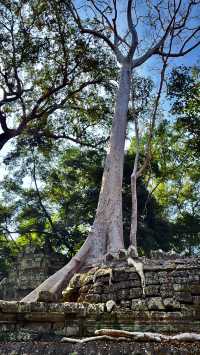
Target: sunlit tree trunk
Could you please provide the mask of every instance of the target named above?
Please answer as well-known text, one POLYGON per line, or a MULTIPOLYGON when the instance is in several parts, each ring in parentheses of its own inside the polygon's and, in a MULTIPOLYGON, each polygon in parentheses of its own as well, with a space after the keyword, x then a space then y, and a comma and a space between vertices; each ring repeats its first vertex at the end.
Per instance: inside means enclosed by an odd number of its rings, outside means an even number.
MULTIPOLYGON (((133 170, 131 176, 131 186, 132 206, 131 218, 130 239, 130 245, 134 247, 135 249, 136 255, 137 253, 137 238, 138 218, 138 211, 137 190, 137 186, 138 170, 138 166, 140 147, 139 134, 138 119, 137 112, 134 116, 135 135, 136 141, 136 153, 134 161, 134 165, 133 170)), ((133 110, 134 112, 134 98, 132 98, 132 102, 133 110)))
POLYGON ((135 173, 133 172, 131 176, 131 185, 132 203, 132 207, 131 220, 130 239, 130 245, 134 246, 136 251, 137 251, 137 228, 138 220, 137 201, 137 178, 135 173))
POLYGON ((100 255, 100 256, 104 255, 107 251, 117 252, 119 249, 124 247, 123 236, 122 211, 122 186, 123 172, 124 150, 127 122, 127 115, 131 77, 131 66, 125 63, 121 68, 119 86, 116 101, 115 113, 113 120, 109 145, 103 174, 102 183, 97 210, 93 228, 94 230, 94 245, 92 249, 95 259, 100 255))
POLYGON ((45 281, 37 288, 28 295, 22 301, 32 302, 38 300, 58 300, 61 296, 62 291, 74 273, 79 271, 82 266, 100 263, 107 252, 116 252, 120 249, 124 248, 123 235, 122 210, 122 186, 123 172, 124 150, 127 122, 127 116, 131 79, 131 65, 126 62, 122 66, 120 72, 119 86, 117 93, 115 111, 112 124, 110 139, 102 180, 102 184, 94 223, 87 239, 75 257, 64 267, 45 281))

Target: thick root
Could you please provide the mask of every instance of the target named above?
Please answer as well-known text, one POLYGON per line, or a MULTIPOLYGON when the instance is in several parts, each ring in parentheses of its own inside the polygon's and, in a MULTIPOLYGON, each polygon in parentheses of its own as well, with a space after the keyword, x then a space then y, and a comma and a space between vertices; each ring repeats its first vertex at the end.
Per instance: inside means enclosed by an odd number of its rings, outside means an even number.
POLYGON ((108 329, 102 329, 94 331, 96 336, 82 339, 67 338, 65 337, 60 341, 64 342, 77 343, 81 344, 94 341, 102 340, 125 341, 148 342, 157 342, 159 343, 163 341, 168 342, 172 341, 181 342, 189 342, 200 341, 200 334, 194 333, 181 333, 176 335, 170 336, 158 333, 146 332, 132 332, 120 330, 108 329))
MULTIPOLYGON (((22 299, 21 302, 59 302, 62 298, 62 292, 67 286, 69 282, 73 275, 81 270, 81 268, 85 267, 90 268, 95 266, 93 265, 99 265, 103 262, 105 255, 106 251, 105 246, 106 234, 106 230, 104 226, 104 229, 97 228, 92 231, 79 251, 71 260, 68 264, 51 276, 29 294, 22 299), (104 234, 99 234, 102 230, 104 234)), ((110 285, 112 282, 112 271, 111 269, 110 280, 110 285)))
POLYGON ((81 262, 77 261, 74 257, 70 262, 61 269, 51 276, 24 298, 20 301, 25 302, 56 302, 60 300, 62 291, 67 285, 69 281, 74 274, 80 270, 81 262))
POLYGON ((131 339, 135 341, 154 341, 152 342, 170 341, 189 342, 200 341, 200 334, 196 333, 182 333, 170 336, 163 334, 159 333, 145 332, 131 332, 122 330, 106 329, 95 330, 95 335, 100 336, 108 336, 116 339, 122 337, 131 339))
POLYGON ((128 339, 126 338, 121 337, 117 338, 111 336, 103 335, 101 336, 95 336, 87 338, 81 339, 73 338, 69 338, 65 337, 61 339, 61 342, 75 343, 82 344, 89 342, 103 340, 114 340, 115 342, 118 341, 125 341, 128 339))
POLYGON ((89 236, 77 254, 72 258, 70 262, 51 276, 35 289, 29 294, 20 301, 23 302, 38 302, 42 301, 47 302, 56 302, 62 299, 62 292, 74 274, 79 271, 81 267, 86 261, 90 251, 91 247, 91 240, 90 236, 89 236))
POLYGON ((128 250, 128 257, 127 261, 129 266, 134 266, 141 280, 141 284, 143 293, 143 296, 145 296, 145 277, 143 267, 143 263, 141 261, 137 260, 138 258, 138 256, 136 248, 134 246, 130 246, 128 250), (136 261, 135 259, 136 257, 136 261))

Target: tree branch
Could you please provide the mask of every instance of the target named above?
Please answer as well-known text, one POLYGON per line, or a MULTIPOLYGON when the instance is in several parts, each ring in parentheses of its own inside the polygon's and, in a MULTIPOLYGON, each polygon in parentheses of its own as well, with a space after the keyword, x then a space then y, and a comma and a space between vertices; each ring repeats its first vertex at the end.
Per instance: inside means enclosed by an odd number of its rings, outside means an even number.
MULTIPOLYGON (((179 57, 184 56, 189 53, 193 50, 199 46, 200 46, 200 41, 199 41, 192 46, 186 50, 184 52, 183 50, 179 52, 175 53, 172 53, 168 56, 171 58, 175 58, 179 57)), ((165 52, 160 50, 156 53, 162 56, 166 56, 168 54, 165 52)), ((197 30, 200 31, 200 29, 197 30)))
MULTIPOLYGON (((176 17, 181 5, 181 0, 180 0, 178 5, 177 8, 174 9, 174 13, 163 35, 159 41, 153 47, 148 49, 144 55, 134 60, 133 59, 132 67, 134 68, 141 65, 153 55, 156 54, 160 54, 159 52, 161 48, 163 49, 166 38, 167 40, 168 34, 172 31, 174 31, 174 25, 176 17)), ((163 56, 169 56, 169 53, 164 54, 163 52, 163 56)), ((172 43, 171 40, 170 42, 172 43)))
POLYGON ((10 130, 9 129, 7 125, 6 118, 6 114, 0 110, 0 122, 2 130, 6 133, 10 130))
MULTIPOLYGON (((68 5, 68 7, 74 19, 78 26, 81 33, 86 34, 90 34, 103 40, 112 50, 115 54, 119 62, 122 63, 124 59, 124 57, 121 52, 118 48, 107 36, 100 32, 99 31, 88 28, 86 28, 82 26, 82 22, 78 13, 78 12, 72 2, 71 0, 68 5)), ((114 32, 114 29, 112 25, 109 20, 110 27, 111 31, 114 32)), ((102 12, 99 10, 101 12, 102 16, 103 16, 102 12)), ((107 22, 108 24, 108 20, 107 18, 107 22)))
POLYGON ((164 59, 163 67, 161 71, 161 78, 158 93, 156 98, 155 105, 152 118, 152 122, 151 122, 149 131, 147 144, 146 149, 146 156, 144 162, 142 166, 137 173, 137 178, 141 176, 143 172, 146 168, 148 164, 151 157, 151 143, 153 136, 153 130, 155 125, 156 117, 160 99, 164 81, 165 73, 167 67, 167 63, 168 57, 164 59))
POLYGON ((133 56, 136 49, 138 45, 138 35, 135 27, 133 23, 132 16, 132 6, 133 0, 128 0, 127 11, 127 17, 128 27, 132 37, 131 47, 130 47, 128 55, 128 56, 131 60, 133 56))
POLYGON ((57 140, 62 139, 66 139, 73 142, 82 145, 80 146, 84 146, 93 148, 97 148, 99 145, 107 143, 110 137, 109 136, 106 138, 101 140, 95 144, 90 143, 82 141, 81 139, 75 138, 65 134, 59 134, 47 133, 43 132, 45 133, 40 135, 43 136, 57 140))

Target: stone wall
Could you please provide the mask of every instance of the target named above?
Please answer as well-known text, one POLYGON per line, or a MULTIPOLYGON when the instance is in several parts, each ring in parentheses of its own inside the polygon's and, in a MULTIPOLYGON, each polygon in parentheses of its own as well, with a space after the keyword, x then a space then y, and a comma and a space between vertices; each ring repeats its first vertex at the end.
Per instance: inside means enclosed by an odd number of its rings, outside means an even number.
POLYGON ((0 299, 9 300, 19 300, 22 298, 34 289, 46 279, 62 267, 63 267, 66 261, 63 255, 51 252, 46 248, 40 249, 32 246, 28 246, 23 253, 18 254, 16 260, 13 264, 9 273, 7 277, 0 279, 0 299))
POLYGON ((107 340, 95 340, 97 341, 88 342, 84 344, 68 343, 43 341, 33 342, 29 341, 25 342, 8 342, 0 344, 0 354, 3 355, 45 355, 43 354, 50 355, 200 355, 200 346, 198 342, 177 344, 177 342, 167 343, 142 342, 107 340))
POLYGON ((14 354, 43 354, 44 350, 48 354, 82 354, 93 355, 97 353, 101 355, 136 354, 191 354, 191 345, 193 354, 200 354, 200 342, 187 343, 167 342, 158 343, 152 342, 132 341, 131 339, 115 341, 98 340, 86 343, 76 344, 72 338, 84 338, 94 336, 96 329, 115 329, 135 332, 156 332, 164 334, 174 334, 186 332, 198 333, 200 328, 200 258, 191 259, 157 260, 148 260, 140 258, 138 262, 143 263, 143 270, 145 278, 144 291, 141 286, 141 278, 135 268, 127 265, 127 261, 123 257, 116 260, 107 260, 106 265, 77 274, 71 281, 64 293, 64 300, 60 303, 46 303, 42 302, 30 303, 0 301, 0 353, 8 355, 14 350, 14 354), (63 337, 70 337, 70 343, 61 343, 63 337))
POLYGON ((5 278, 5 274, 4 273, 0 271, 0 283, 2 279, 5 278))
POLYGON ((46 354, 51 355, 121 355, 192 355, 200 355, 200 348, 199 343, 192 343, 194 344, 187 343, 177 344, 176 342, 171 344, 167 343, 163 343, 159 344, 151 342, 152 343, 146 342, 137 342, 115 341, 103 341, 99 340, 83 344, 77 344, 69 343, 65 344, 57 342, 27 342, 21 343, 17 342, 11 343, 0 344, 0 355, 29 355, 33 354, 42 355, 46 354), (190 350, 192 345, 192 351, 190 350))
POLYGON ((15 334, 16 338, 21 331, 36 332, 36 336, 43 334, 49 334, 53 337, 71 336, 76 337, 84 337, 93 335, 96 329, 108 328, 121 329, 131 331, 146 331, 166 333, 193 332, 199 332, 200 326, 200 258, 192 260, 188 259, 164 261, 143 260, 144 264, 144 273, 146 283, 143 294, 140 278, 134 267, 127 266, 123 260, 114 265, 109 265, 99 268, 94 268, 89 271, 76 275, 70 283, 64 294, 65 302, 61 303, 39 303, 0 302, 0 324, 7 334, 15 334))
POLYGON ((173 319, 180 314, 186 314, 193 319, 198 318, 200 314, 200 258, 183 258, 167 260, 163 259, 153 260, 140 258, 140 264, 142 261, 145 281, 145 286, 143 289, 141 283, 141 278, 135 268, 128 266, 126 260, 111 261, 99 268, 94 268, 87 272, 75 275, 63 293, 65 301, 75 302, 104 303, 112 299, 120 308, 135 311, 139 311, 139 317, 148 317, 151 311, 158 311, 160 315, 172 313, 173 319))

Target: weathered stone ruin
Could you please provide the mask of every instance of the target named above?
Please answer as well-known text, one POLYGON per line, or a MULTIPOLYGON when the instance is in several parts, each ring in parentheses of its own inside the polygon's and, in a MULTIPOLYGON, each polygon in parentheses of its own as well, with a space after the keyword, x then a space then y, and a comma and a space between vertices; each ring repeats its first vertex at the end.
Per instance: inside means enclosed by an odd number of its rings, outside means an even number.
POLYGON ((0 301, 0 351, 2 355, 10 353, 13 344, 24 351, 15 354, 31 354, 29 344, 33 344, 40 355, 45 351, 49 354, 68 354, 72 353, 92 355, 96 353, 103 354, 191 354, 191 340, 192 342, 192 354, 200 354, 200 336, 193 333, 199 333, 200 325, 200 258, 166 258, 150 259, 140 258, 135 261, 142 264, 145 284, 141 284, 141 277, 135 267, 128 265, 126 255, 121 253, 116 260, 110 255, 101 267, 95 267, 75 275, 63 293, 63 299, 58 303, 37 302, 31 303, 0 301), (121 330, 121 338, 109 336, 96 338, 101 329, 121 330), (172 337, 179 333, 188 333, 180 339, 163 337, 168 335, 172 337), (162 338, 151 339, 148 334, 157 333, 162 334, 162 338), (124 334, 123 331, 130 331, 132 335, 124 334))
POLYGON ((22 298, 34 289, 50 276, 63 266, 67 262, 64 256, 60 254, 50 251, 45 247, 42 249, 37 247, 31 246, 27 246, 24 252, 18 254, 7 277, 0 274, 0 299, 9 300, 19 300, 22 298))

